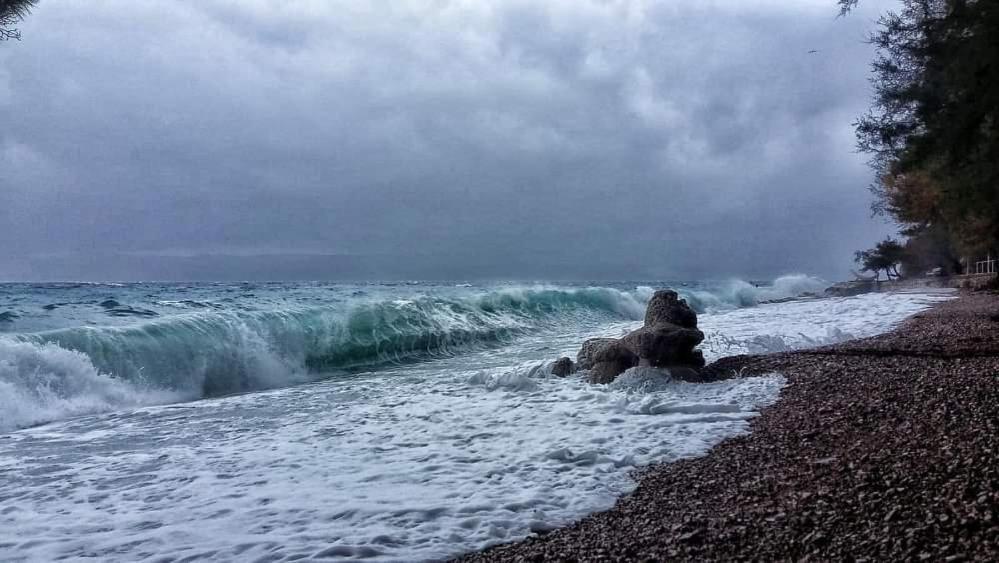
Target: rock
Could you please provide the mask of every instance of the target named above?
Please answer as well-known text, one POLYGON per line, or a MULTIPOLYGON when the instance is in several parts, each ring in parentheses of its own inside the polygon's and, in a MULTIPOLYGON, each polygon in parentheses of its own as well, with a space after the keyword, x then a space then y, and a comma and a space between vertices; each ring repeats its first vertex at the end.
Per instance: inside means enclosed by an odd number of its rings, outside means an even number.
POLYGON ((591 369, 594 364, 593 357, 596 351, 607 345, 617 340, 612 338, 594 338, 584 341, 577 355, 576 361, 578 369, 585 370, 591 369))
POLYGON ((590 339, 585 342, 577 356, 577 369, 589 370, 589 382, 594 383, 609 383, 626 370, 639 365, 670 369, 685 368, 677 371, 679 379, 698 380, 697 370, 705 365, 702 353, 694 349, 705 337, 697 327, 697 315, 675 291, 661 290, 654 293, 646 312, 644 326, 630 333, 621 339, 605 338, 590 339))
POLYGON ((575 367, 571 359, 567 357, 562 357, 553 364, 551 372, 553 376, 561 377, 565 377, 575 372, 575 367))
POLYGON ((646 327, 650 327, 662 324, 672 324, 683 328, 694 329, 698 326, 696 314, 683 299, 679 299, 677 292, 670 290, 657 290, 649 301, 646 312, 644 323, 646 327))
POLYGON ((627 362, 618 360, 619 361, 610 361, 598 362, 590 368, 588 378, 589 383, 596 384, 607 384, 612 382, 621 374, 634 365, 627 362))
POLYGON ((585 341, 577 357, 577 368, 590 371, 588 379, 591 383, 610 383, 619 375, 629 368, 638 365, 639 358, 620 340, 612 338, 598 338, 585 341))
POLYGON ((966 293, 902 324, 893 333, 809 351, 723 358, 700 372, 712 378, 783 374, 787 381, 777 401, 754 418, 752 433, 726 442, 699 458, 650 466, 636 475, 640 483, 627 499, 572 526, 535 538, 466 556, 461 563, 593 559, 706 561, 735 560, 916 560, 921 554, 931 560, 999 561, 999 474, 995 461, 999 446, 999 385, 999 323, 999 295, 966 293), (827 465, 812 465, 820 459, 830 459, 827 465))
POLYGON ((593 368, 597 363, 606 362, 618 362, 627 363, 629 368, 638 364, 638 357, 630 350, 622 344, 621 340, 612 338, 594 338, 584 342, 577 356, 577 369, 584 370, 593 368))
POLYGON ((679 357, 677 365, 682 366, 687 366, 696 369, 702 369, 706 364, 702 350, 693 350, 686 354, 682 355, 679 357))
MULTIPOLYGON (((620 340, 630 351, 640 358, 642 365, 649 365, 655 367, 665 367, 687 365, 697 361, 693 349, 703 340, 704 336, 700 330, 682 327, 672 324, 663 323, 653 326, 645 326, 630 333, 620 340)), ((703 367, 703 356, 699 356, 700 365, 694 367, 703 367)))
POLYGON ((681 542, 695 542, 700 540, 705 534, 705 530, 701 528, 681 535, 677 539, 681 542))
POLYGON ((672 366, 674 367, 667 368, 670 378, 674 380, 679 380, 687 382, 699 383, 708 381, 705 377, 698 369, 682 366, 672 366))
POLYGON ((824 291, 825 296, 842 297, 848 297, 878 291, 878 283, 872 280, 860 280, 849 282, 843 282, 835 284, 824 291))

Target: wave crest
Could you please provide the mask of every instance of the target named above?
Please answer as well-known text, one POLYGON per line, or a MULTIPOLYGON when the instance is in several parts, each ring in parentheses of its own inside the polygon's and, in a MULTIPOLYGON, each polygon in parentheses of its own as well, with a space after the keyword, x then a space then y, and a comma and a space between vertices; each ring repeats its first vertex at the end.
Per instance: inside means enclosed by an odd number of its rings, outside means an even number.
MULTIPOLYGON (((0 337, 0 430, 28 426, 62 418, 140 405, 180 401, 292 385, 366 366, 457 353, 470 347, 495 345, 530 331, 588 322, 595 325, 611 320, 641 320, 654 289, 642 286, 630 291, 604 287, 566 288, 538 286, 503 288, 454 296, 421 295, 409 299, 377 300, 364 296, 338 305, 260 312, 202 309, 122 327, 82 327, 0 337)), ((749 305, 776 295, 787 296, 816 284, 804 275, 778 279, 771 289, 757 288, 745 282, 733 282, 718 292, 679 290, 698 311, 749 305)))
POLYGON ((709 290, 680 291, 694 309, 700 312, 737 307, 750 307, 767 302, 798 297, 810 294, 820 294, 829 284, 818 278, 802 274, 793 274, 779 277, 770 285, 758 285, 736 278, 709 290))
MULTIPOLYGON (((252 313, 203 311, 165 317, 125 327, 83 327, 5 337, 0 352, 4 397, 0 413, 21 425, 44 421, 60 410, 68 415, 99 411, 105 405, 124 406, 149 402, 141 393, 167 391, 175 398, 190 399, 292 385, 314 379, 318 376, 375 364, 456 353, 469 347, 500 343, 528 331, 570 321, 570 317, 593 315, 639 319, 645 306, 642 297, 610 288, 561 289, 539 287, 503 289, 455 298, 425 296, 409 299, 362 301, 336 306, 252 313), (34 414, 21 413, 16 404, 34 404, 34 414)), ((7 420, 0 428, 14 425, 7 420)))
POLYGON ((143 405, 175 402, 187 398, 180 394, 164 390, 144 389, 101 373, 86 354, 62 348, 54 344, 37 344, 0 340, 0 432, 38 424, 58 419, 143 405))

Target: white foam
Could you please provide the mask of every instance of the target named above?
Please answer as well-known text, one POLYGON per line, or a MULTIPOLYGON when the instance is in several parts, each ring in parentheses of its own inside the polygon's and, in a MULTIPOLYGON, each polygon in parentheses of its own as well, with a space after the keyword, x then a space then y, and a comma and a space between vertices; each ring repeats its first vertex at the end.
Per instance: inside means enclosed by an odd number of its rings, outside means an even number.
POLYGON ((709 360, 736 354, 777 352, 811 347, 871 336, 889 331, 906 318, 939 302, 952 299, 956 293, 949 290, 915 293, 874 293, 842 298, 807 299, 782 303, 765 303, 755 307, 739 309, 700 317, 699 326, 707 337, 701 347, 709 360))
POLYGON ((773 400, 783 380, 773 377, 701 386, 666 382, 651 394, 622 386, 590 386, 578 378, 551 378, 541 363, 501 368, 502 354, 491 350, 460 359, 441 360, 346 382, 328 382, 277 391, 80 419, 22 431, 0 441, 0 472, 10 477, 0 484, 0 497, 7 499, 0 521, 0 551, 40 560, 91 555, 102 560, 132 560, 150 556, 183 557, 211 553, 214 558, 251 560, 261 557, 315 557, 332 548, 339 556, 395 560, 441 558, 564 524, 610 505, 633 486, 628 469, 649 462, 701 454, 718 441, 744 431, 756 408, 773 400))
POLYGON ((98 371, 87 356, 81 353, 64 349, 54 344, 41 345, 0 338, 0 432, 70 417, 98 413, 149 404, 160 404, 182 400, 181 395, 164 391, 142 389, 132 384, 114 379, 98 371))
MULTIPOLYGON (((556 356, 575 354, 581 339, 595 334, 561 333, 524 337, 507 346, 288 389, 78 418, 0 436, 0 559, 47 560, 88 557, 109 561, 190 557, 241 560, 335 557, 386 560, 442 558, 562 525, 609 506, 634 486, 628 471, 638 465, 700 455, 723 439, 746 431, 759 408, 775 400, 784 380, 779 375, 699 385, 668 381, 659 370, 633 369, 609 386, 591 386, 577 378, 552 378, 548 361, 556 356)), ((749 350, 752 345, 790 347, 883 331, 904 317, 950 295, 889 295, 783 303, 701 317, 709 357, 749 350)), ((84 358, 65 356, 66 370, 86 369, 84 358)), ((632 321, 604 329, 616 333, 636 326, 632 321)), ((18 348, 25 358, 41 352, 18 348)))
POLYGON ((740 279, 733 279, 710 289, 690 289, 680 288, 680 293, 699 311, 715 313, 741 307, 749 307, 761 303, 798 297, 807 294, 820 294, 829 284, 822 279, 802 274, 792 274, 778 277, 772 284, 759 286, 740 279))

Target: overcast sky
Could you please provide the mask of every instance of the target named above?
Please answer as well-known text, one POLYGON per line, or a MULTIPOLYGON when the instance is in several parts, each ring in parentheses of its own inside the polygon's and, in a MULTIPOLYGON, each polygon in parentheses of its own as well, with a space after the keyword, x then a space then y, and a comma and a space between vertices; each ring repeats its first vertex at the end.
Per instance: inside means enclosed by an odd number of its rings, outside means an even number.
POLYGON ((327 278, 711 278, 805 272, 832 278, 847 276, 854 250, 868 246, 892 229, 870 215, 869 171, 855 149, 851 123, 868 106, 871 47, 863 42, 878 13, 895 3, 868 1, 850 17, 838 18, 835 0, 484 1, 180 0, 43 0, 21 27, 24 40, 0 45, 0 279, 327 278))

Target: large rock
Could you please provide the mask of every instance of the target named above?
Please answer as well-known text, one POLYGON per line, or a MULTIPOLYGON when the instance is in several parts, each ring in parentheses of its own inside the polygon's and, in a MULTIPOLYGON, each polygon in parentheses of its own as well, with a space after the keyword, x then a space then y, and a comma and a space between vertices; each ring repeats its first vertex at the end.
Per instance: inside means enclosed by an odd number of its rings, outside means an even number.
MULTIPOLYGON (((647 365, 655 367, 664 367, 690 365, 696 362, 693 348, 702 342, 704 337, 703 333, 695 328, 688 328, 667 323, 662 323, 652 326, 645 326, 626 335, 621 341, 624 345, 640 359, 640 365, 647 365)), ((694 367, 703 367, 703 356, 699 359, 701 364, 694 367)))
POLYGON ((659 290, 654 293, 647 306, 644 323, 645 327, 653 327, 662 324, 670 324, 689 329, 697 329, 697 315, 685 300, 679 299, 677 292, 670 290, 659 290))
POLYGON ((704 335, 697 327, 697 315, 675 291, 661 290, 654 293, 646 312, 644 326, 630 333, 621 339, 607 338, 590 339, 585 342, 577 356, 577 368, 583 370, 589 370, 589 382, 594 383, 609 383, 629 368, 642 365, 669 369, 690 376, 705 365, 702 353, 694 348, 703 341, 704 335))

